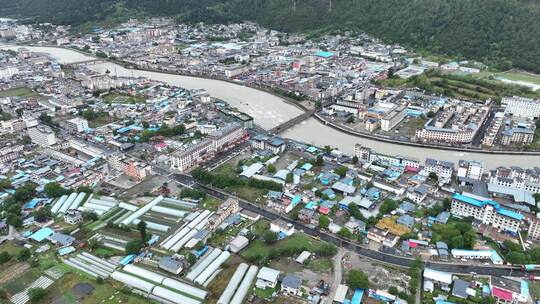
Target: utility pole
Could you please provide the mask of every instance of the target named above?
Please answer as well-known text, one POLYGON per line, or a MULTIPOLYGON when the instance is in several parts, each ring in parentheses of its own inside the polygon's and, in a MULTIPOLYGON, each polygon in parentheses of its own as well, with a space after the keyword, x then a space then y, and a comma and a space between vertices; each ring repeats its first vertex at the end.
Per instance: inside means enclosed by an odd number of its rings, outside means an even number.
POLYGON ((296 12, 296 0, 293 0, 293 11, 296 12))
POLYGON ((332 0, 329 0, 329 5, 328 12, 331 12, 332 8, 332 0))

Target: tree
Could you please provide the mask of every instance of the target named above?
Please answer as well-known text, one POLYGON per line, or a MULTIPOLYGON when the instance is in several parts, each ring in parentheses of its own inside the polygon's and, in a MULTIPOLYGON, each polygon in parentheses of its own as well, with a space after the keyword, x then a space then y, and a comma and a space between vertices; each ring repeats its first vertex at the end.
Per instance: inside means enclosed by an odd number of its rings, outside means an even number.
MULTIPOLYGON (((534 193, 533 196, 535 200, 536 203, 540 203, 540 193, 534 193)), ((537 120, 540 122, 540 119, 537 120)))
POLYGON ((30 199, 35 196, 35 192, 36 186, 34 183, 26 183, 26 184, 18 188, 17 189, 13 195, 13 199, 17 202, 24 202, 30 199))
POLYGON ((319 227, 323 229, 327 229, 328 228, 330 223, 330 219, 326 216, 325 215, 321 215, 319 218, 319 227))
POLYGON ((6 251, 4 251, 0 253, 0 265, 1 265, 9 261, 13 257, 6 251))
POLYGON ((99 219, 99 217, 95 212, 89 211, 84 211, 82 214, 83 219, 86 221, 95 221, 99 219))
POLYGON ((104 281, 102 277, 100 276, 99 275, 96 279, 96 284, 101 285, 105 282, 104 281))
POLYGON ((87 247, 91 250, 93 250, 97 249, 98 245, 99 245, 99 243, 96 238, 90 238, 92 239, 88 239, 87 243, 87 247))
POLYGON ((335 169, 334 168, 334 173, 335 173, 341 177, 342 178, 346 176, 348 169, 348 168, 344 166, 340 166, 335 169))
POLYGON ((369 281, 368 277, 364 272, 357 270, 354 270, 354 269, 349 272, 347 282, 350 288, 354 290, 354 289, 359 288, 365 289, 369 288, 369 281))
POLYGON ((23 262, 23 261, 27 261, 31 256, 31 253, 29 249, 25 248, 19 252, 17 256, 17 260, 23 262))
POLYGON ((286 183, 292 183, 293 181, 293 173, 289 172, 286 176, 286 183))
POLYGON ((48 113, 42 112, 39 117, 39 120, 43 123, 49 125, 53 124, 52 123, 52 117, 47 114, 48 113))
POLYGON ((357 204, 353 202, 352 202, 348 204, 348 206, 349 214, 356 219, 363 220, 364 220, 364 218, 357 204))
POLYGON ((429 112, 428 110, 427 116, 428 118, 432 118, 435 117, 435 112, 434 112, 430 110, 429 112))
POLYGON ((275 173, 276 171, 276 167, 274 165, 270 164, 267 166, 267 171, 270 173, 275 173))
POLYGON ((1 191, 11 188, 12 186, 10 179, 6 178, 1 180, 0 181, 0 191, 1 191))
POLYGON ((144 243, 139 239, 135 239, 130 241, 126 244, 125 250, 127 254, 136 254, 140 253, 141 249, 144 247, 144 243))
POLYGON ((268 230, 263 233, 262 238, 264 242, 270 244, 274 243, 278 240, 278 236, 277 233, 273 232, 269 230, 268 230))
POLYGON ((147 225, 145 221, 141 220, 137 225, 137 229, 139 230, 141 237, 142 242, 144 243, 146 242, 147 234, 147 230, 146 232, 147 226, 147 225))
POLYGON ((189 253, 187 256, 187 260, 190 265, 194 265, 195 264, 197 260, 196 256, 192 253, 189 253))
POLYGON ((11 213, 8 213, 7 218, 7 223, 12 226, 16 228, 22 227, 23 222, 20 216, 20 215, 15 214, 11 213))
POLYGON ((47 196, 51 198, 56 198, 68 193, 69 191, 61 186, 59 183, 53 182, 49 182, 51 183, 47 183, 44 187, 44 190, 47 196))
POLYGON ((92 188, 91 188, 88 186, 81 186, 77 188, 77 192, 80 192, 89 193, 89 194, 93 192, 92 188))
POLYGON ((355 156, 352 157, 352 162, 353 164, 357 164, 359 160, 358 158, 359 157, 355 155, 355 156))
POLYGON ((48 290, 41 288, 32 288, 28 290, 28 295, 31 303, 41 303, 45 298, 48 294, 48 290))
POLYGON ((390 199, 386 199, 381 205, 379 209, 379 214, 383 215, 388 214, 395 210, 398 206, 398 202, 390 199))
POLYGON ((317 155, 315 165, 318 166, 322 166, 324 163, 323 157, 321 155, 317 155))
POLYGON ((346 238, 351 238, 352 236, 352 234, 349 229, 345 228, 341 228, 341 229, 338 233, 339 236, 346 238))
POLYGON ((7 300, 9 299, 8 295, 9 297, 8 293, 5 288, 0 288, 0 300, 5 300, 6 304, 7 303, 9 302, 7 300))
POLYGON ((438 182, 438 178, 439 179, 437 174, 434 172, 430 172, 428 176, 429 179, 435 182, 438 182))

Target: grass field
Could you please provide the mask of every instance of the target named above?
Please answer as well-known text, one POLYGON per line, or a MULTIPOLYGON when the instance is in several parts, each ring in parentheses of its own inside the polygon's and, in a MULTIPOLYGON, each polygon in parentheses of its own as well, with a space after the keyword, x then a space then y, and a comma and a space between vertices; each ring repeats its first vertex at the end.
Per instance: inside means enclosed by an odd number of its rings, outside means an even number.
POLYGON ((310 260, 307 265, 307 268, 312 270, 316 272, 328 272, 332 270, 332 261, 328 258, 319 258, 321 259, 310 260))
POLYGON ((240 254, 249 261, 264 263, 273 258, 278 258, 282 256, 292 256, 300 253, 305 250, 315 253, 324 252, 327 243, 313 239, 305 234, 295 233, 295 234, 273 244, 267 244, 260 240, 255 240, 245 249, 240 254))
POLYGON ((95 279, 74 270, 70 273, 65 275, 53 284, 49 289, 49 300, 51 300, 58 296, 63 297, 67 303, 78 303, 70 289, 78 283, 90 283, 95 289, 89 296, 80 301, 81 304, 88 304, 101 303, 105 304, 122 303, 131 303, 136 304, 151 303, 155 303, 137 296, 123 293, 119 289, 123 286, 116 281, 108 280, 101 284, 97 284, 95 279))
POLYGON ((490 78, 490 76, 494 78, 499 77, 503 77, 510 80, 517 81, 521 81, 528 82, 533 84, 540 85, 540 75, 529 73, 524 71, 516 70, 512 70, 508 71, 499 73, 487 72, 482 72, 478 75, 482 78, 490 78))
POLYGON ((2 252, 7 251, 10 255, 15 256, 24 248, 22 246, 18 246, 14 241, 7 241, 0 245, 0 252, 2 252))
POLYGON ((529 281, 529 287, 530 293, 533 299, 533 300, 538 299, 540 299, 540 282, 535 281, 531 281, 530 283, 529 281))
MULTIPOLYGON (((264 195, 269 191, 247 186, 233 186, 225 189, 227 191, 231 193, 235 193, 236 196, 243 198, 252 202, 256 202, 261 200, 264 195)), ((220 174, 235 177, 237 176, 235 169, 231 164, 225 163, 212 171, 213 174, 220 174)))
POLYGON ((19 97, 28 97, 37 96, 38 94, 30 89, 30 88, 25 87, 22 87, 18 88, 14 88, 3 91, 0 91, 0 97, 14 97, 18 96, 19 97))
POLYGON ((101 126, 106 125, 115 121, 115 118, 111 116, 110 116, 106 113, 100 113, 100 115, 94 119, 88 121, 90 129, 91 128, 96 128, 101 126))
MULTIPOLYGON (((540 98, 540 91, 534 92, 524 86, 504 83, 493 78, 485 72, 475 75, 456 75, 454 74, 446 75, 436 71, 429 71, 419 76, 412 77, 407 79, 393 78, 378 82, 380 84, 385 86, 401 88, 406 87, 417 87, 431 93, 468 100, 485 100, 487 99, 500 100, 501 97, 515 95, 533 98, 540 98)), ((524 77, 528 74, 513 72, 507 72, 506 76, 513 77, 524 77)))
POLYGON ((108 94, 103 96, 103 100, 108 103, 115 103, 132 104, 146 103, 146 98, 142 96, 135 96, 124 94, 114 93, 110 93, 108 94))

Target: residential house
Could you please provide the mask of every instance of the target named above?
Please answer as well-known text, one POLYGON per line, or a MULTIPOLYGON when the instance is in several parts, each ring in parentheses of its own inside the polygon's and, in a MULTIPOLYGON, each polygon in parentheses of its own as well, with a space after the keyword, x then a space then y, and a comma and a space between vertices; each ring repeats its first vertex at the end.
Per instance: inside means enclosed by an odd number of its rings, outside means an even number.
POLYGON ((281 286, 281 291, 288 294, 297 296, 301 296, 301 290, 300 288, 302 284, 302 281, 301 277, 292 274, 288 274, 282 279, 281 286))
POLYGON ((281 272, 278 270, 266 267, 262 267, 259 271, 257 275, 256 287, 262 289, 271 288, 275 288, 278 282, 278 279, 281 272))

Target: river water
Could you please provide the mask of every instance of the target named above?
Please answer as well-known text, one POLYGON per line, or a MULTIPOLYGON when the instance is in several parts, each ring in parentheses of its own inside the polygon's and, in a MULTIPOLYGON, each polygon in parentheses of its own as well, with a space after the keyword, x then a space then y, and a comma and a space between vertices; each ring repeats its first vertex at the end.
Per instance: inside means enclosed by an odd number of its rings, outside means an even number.
MULTIPOLYGON (((362 138, 344 133, 324 125, 313 117, 281 133, 283 137, 305 142, 317 146, 329 145, 349 154, 353 151, 354 145, 358 143, 371 148, 380 153, 391 155, 398 155, 423 161, 428 157, 457 163, 461 159, 482 161, 487 169, 492 169, 498 166, 520 166, 524 168, 536 166, 540 166, 540 156, 518 156, 475 153, 424 148, 400 145, 362 138)), ((205 89, 214 97, 221 99, 254 117, 255 123, 264 128, 269 129, 302 113, 299 109, 287 103, 281 98, 271 94, 232 83, 216 80, 128 69, 112 63, 104 63, 91 66, 90 67, 99 72, 111 71, 119 76, 145 77, 189 89, 205 89)), ((66 49, 50 47, 27 47, 32 51, 47 53, 61 63, 70 63, 92 59, 88 56, 66 49)))

